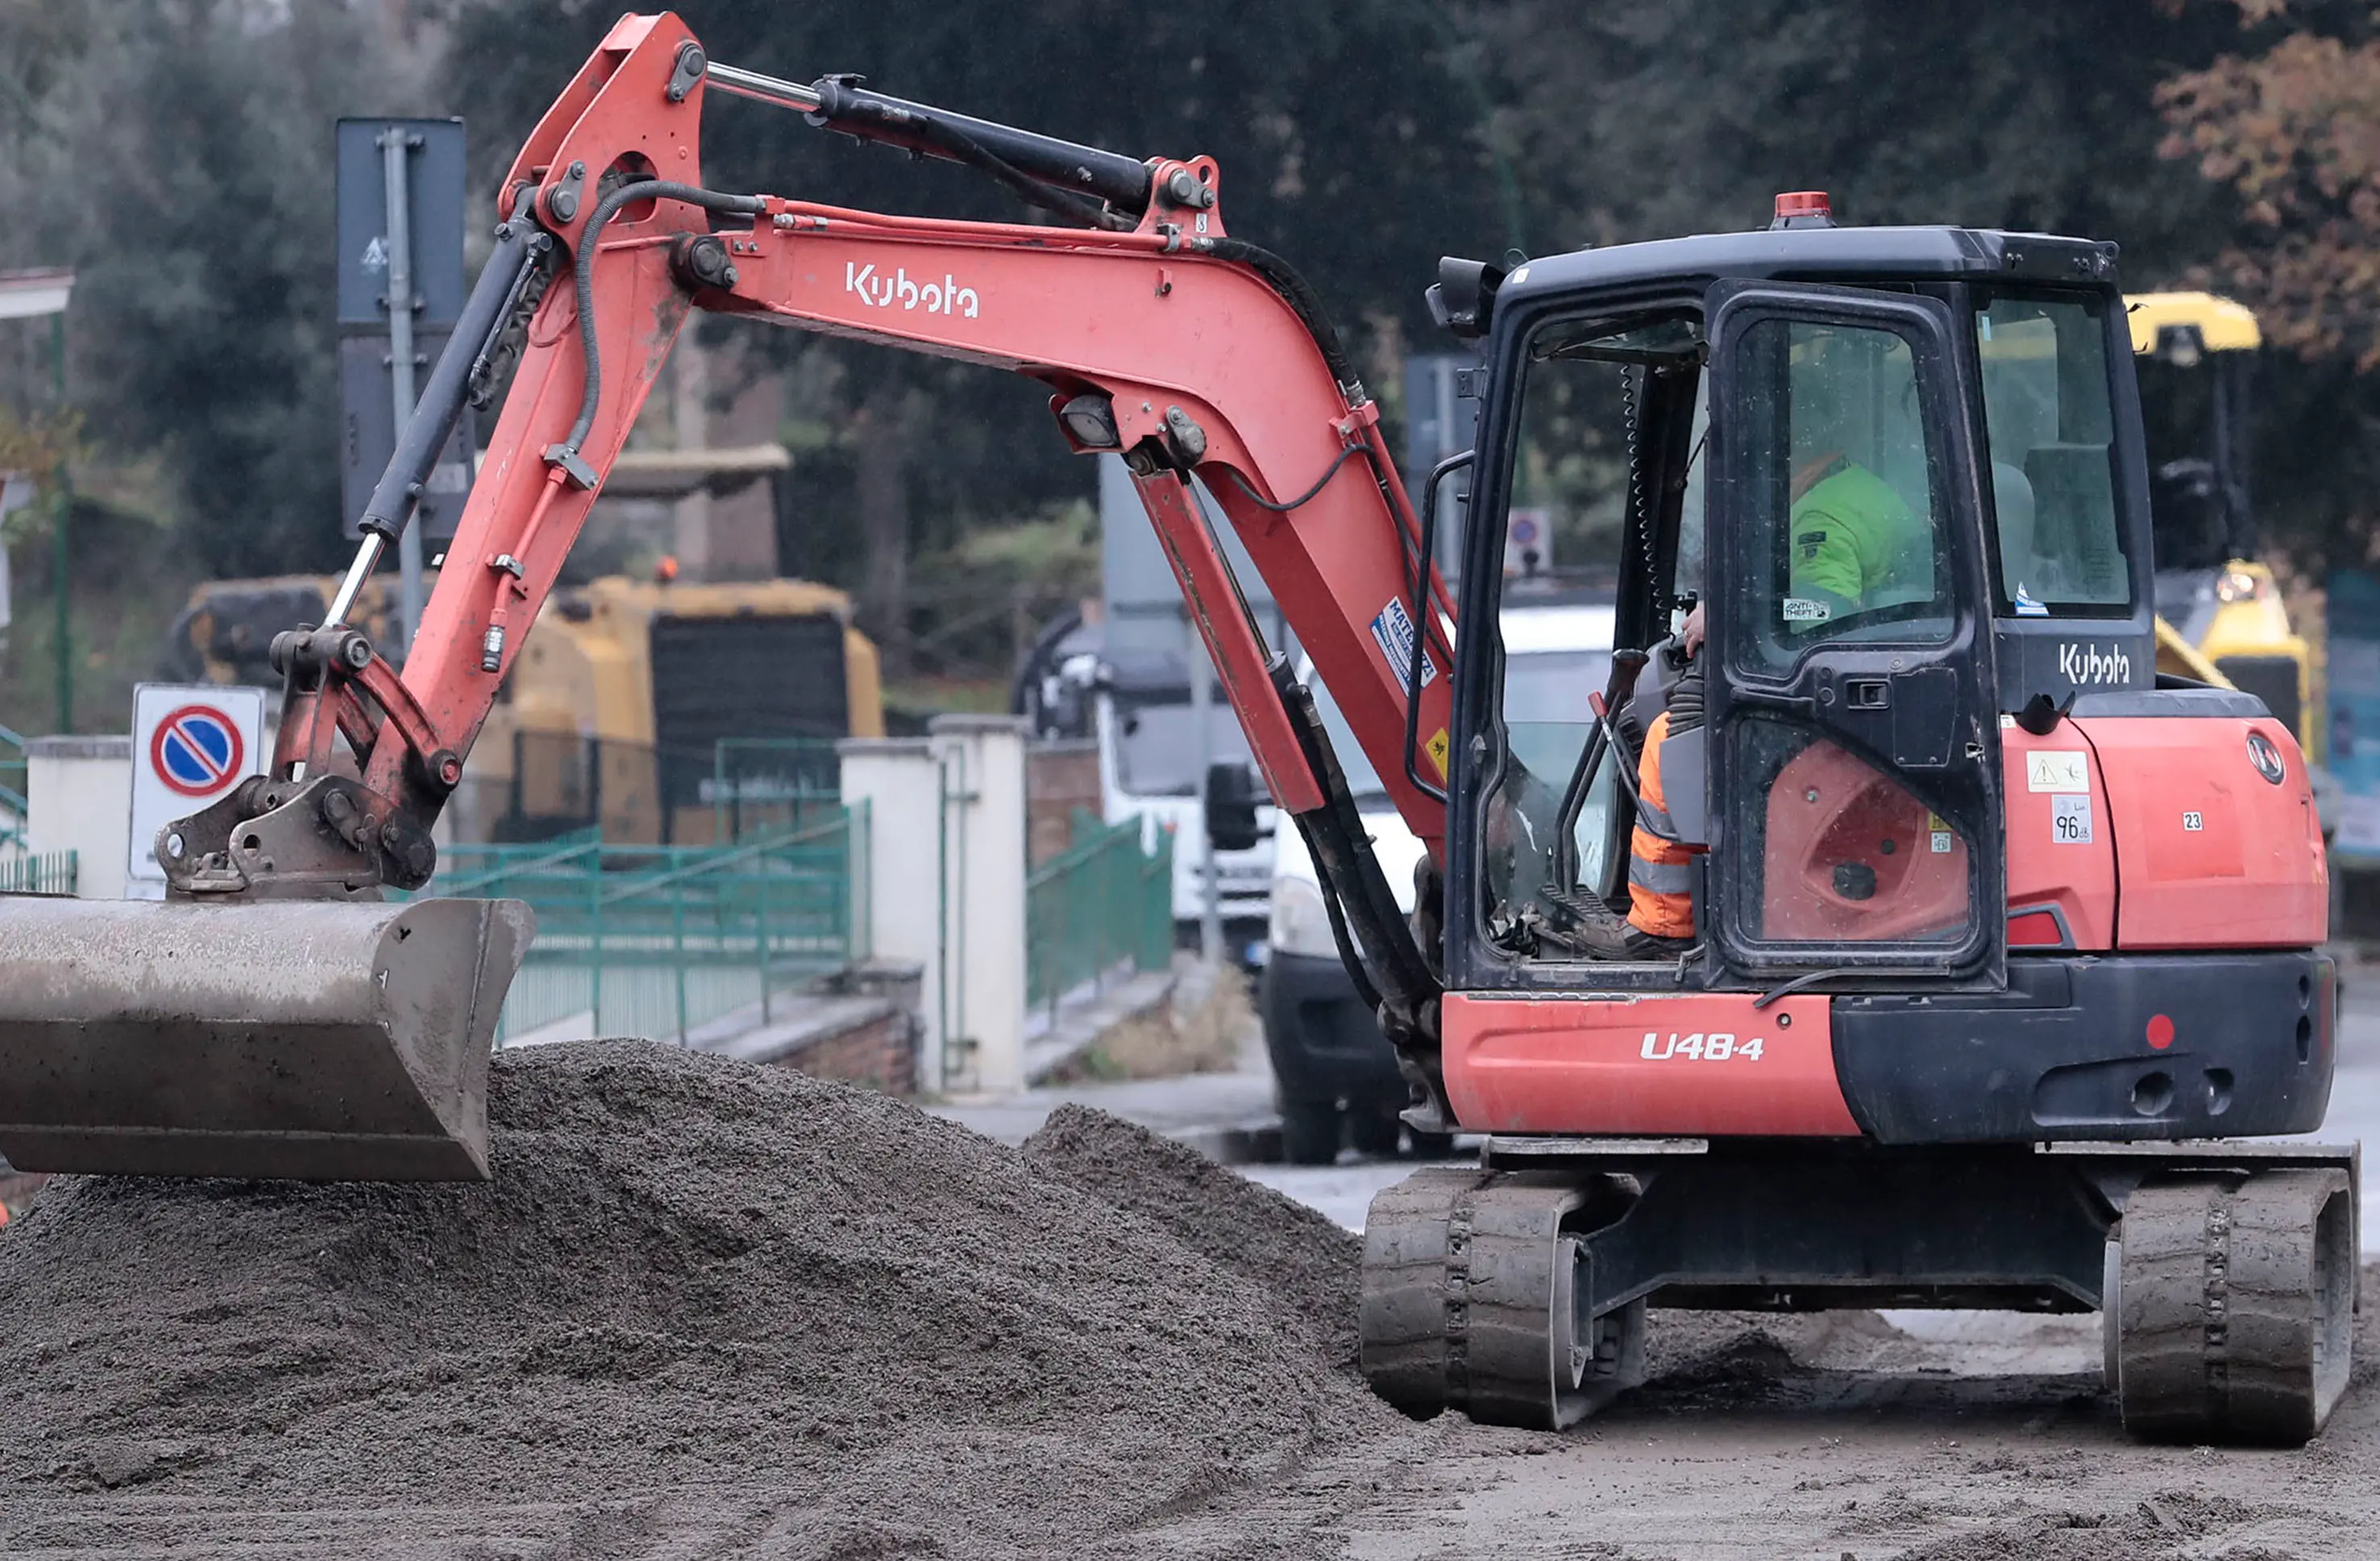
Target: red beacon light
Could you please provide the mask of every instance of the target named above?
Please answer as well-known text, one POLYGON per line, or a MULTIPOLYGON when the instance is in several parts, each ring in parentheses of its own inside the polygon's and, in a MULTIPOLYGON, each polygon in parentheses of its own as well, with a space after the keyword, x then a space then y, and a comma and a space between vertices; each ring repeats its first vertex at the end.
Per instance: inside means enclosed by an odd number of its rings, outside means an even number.
POLYGON ((1829 195, 1822 190, 1779 192, 1776 197, 1774 215, 1770 227, 1772 231, 1779 229, 1834 226, 1829 195))

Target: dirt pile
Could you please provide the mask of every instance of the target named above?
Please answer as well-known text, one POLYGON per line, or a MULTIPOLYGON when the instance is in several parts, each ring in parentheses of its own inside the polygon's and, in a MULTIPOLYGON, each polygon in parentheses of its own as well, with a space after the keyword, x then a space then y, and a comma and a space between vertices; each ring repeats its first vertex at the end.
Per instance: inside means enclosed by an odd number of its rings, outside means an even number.
POLYGON ((8 1510, 33 1497, 48 1538, 79 1493, 103 1506, 132 1487, 200 1506, 407 1507, 600 1502, 702 1489, 795 1496, 804 1536, 847 1535, 817 1554, 1001 1554, 1105 1536, 1294 1463, 1321 1434, 1393 1421, 1318 1343, 1324 1312, 1352 1309, 1353 1247, 1313 1216, 1119 1125, 1071 1112, 1024 1156, 869 1092, 628 1041, 506 1054, 493 1071, 494 1184, 415 1187, 62 1180, 0 1244, 0 1313, 9 1320, 8 1431, 18 1459, 0 1484, 0 1553, 37 1548, 8 1510))
POLYGON ((1066 1103, 1023 1146, 1026 1158, 1049 1175, 1165 1229, 1186 1247, 1230 1273, 1279 1296, 1332 1362, 1353 1366, 1358 1351, 1356 1319, 1361 1283, 1362 1241, 1328 1217, 1210 1161, 1191 1148, 1107 1113, 1066 1103))

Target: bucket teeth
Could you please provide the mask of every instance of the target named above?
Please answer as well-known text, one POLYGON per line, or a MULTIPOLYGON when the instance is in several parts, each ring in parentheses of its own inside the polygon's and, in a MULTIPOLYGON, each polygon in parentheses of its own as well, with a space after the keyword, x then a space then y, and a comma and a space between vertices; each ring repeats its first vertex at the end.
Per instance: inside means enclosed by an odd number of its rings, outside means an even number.
POLYGON ((356 1180, 484 1180, 489 1176, 486 1101, 488 1061, 501 1004, 535 931, 529 908, 515 901, 430 900, 402 905, 327 902, 121 902, 0 897, 0 1156, 24 1170, 104 1174, 356 1180))

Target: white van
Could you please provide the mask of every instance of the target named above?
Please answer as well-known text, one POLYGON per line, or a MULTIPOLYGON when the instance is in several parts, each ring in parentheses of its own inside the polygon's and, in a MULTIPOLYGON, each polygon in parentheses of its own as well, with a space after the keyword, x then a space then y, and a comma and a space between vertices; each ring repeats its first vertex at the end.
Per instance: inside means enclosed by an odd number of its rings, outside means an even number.
MULTIPOLYGON (((1398 1152, 1408 1094, 1390 1047, 1360 1000, 1338 954, 1315 868, 1295 828, 1276 829, 1266 958, 1259 982, 1259 1010, 1274 1071, 1286 1158, 1297 1164, 1328 1164, 1348 1138, 1361 1154, 1386 1156, 1398 1152)), ((1568 774, 1589 713, 1587 696, 1607 689, 1610 670, 1615 611, 1607 600, 1514 604, 1509 598, 1500 619, 1507 655, 1505 714, 1516 756, 1537 775, 1568 774), (1560 751, 1532 758, 1530 744, 1539 738, 1560 751)), ((1307 668, 1303 670, 1371 839, 1375 855, 1402 910, 1412 908, 1413 871, 1424 848, 1402 819, 1338 709, 1307 668)), ((1440 1150, 1443 1144, 1415 1143, 1418 1154, 1440 1150)))
MULTIPOLYGON (((1015 699, 1016 708, 1033 720, 1037 736, 1087 736, 1097 743, 1105 822, 1139 821, 1147 848, 1153 850, 1161 829, 1173 831, 1172 901, 1177 947, 1196 947, 1205 903, 1205 817, 1199 804, 1201 771, 1209 763, 1252 767, 1253 759, 1242 726, 1218 687, 1201 732, 1184 657, 1177 653, 1112 652, 1102 649, 1096 631, 1078 628, 1051 641, 1015 699)), ((1263 955, 1275 853, 1270 806, 1258 812, 1264 837, 1246 848, 1215 853, 1224 959, 1249 967, 1263 955)))

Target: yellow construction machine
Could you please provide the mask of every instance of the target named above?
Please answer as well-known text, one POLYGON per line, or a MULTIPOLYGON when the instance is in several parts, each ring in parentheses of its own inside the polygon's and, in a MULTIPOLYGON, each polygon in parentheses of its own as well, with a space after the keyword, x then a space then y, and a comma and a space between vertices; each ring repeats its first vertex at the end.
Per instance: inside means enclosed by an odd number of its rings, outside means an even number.
MULTIPOLYGON (((695 843, 710 839, 722 797, 717 768, 722 740, 742 745, 747 762, 724 782, 767 803, 805 777, 832 791, 826 751, 802 752, 803 742, 885 733, 877 647, 854 625, 848 596, 827 586, 790 579, 710 584, 609 577, 555 590, 504 683, 474 751, 471 772, 451 805, 460 839, 526 840, 597 824, 610 841, 695 843)), ((281 631, 321 621, 337 579, 302 575, 208 582, 196 588, 170 635, 169 671, 187 681, 274 685, 270 643, 281 631)), ((396 581, 373 578, 359 595, 356 619, 382 644, 395 645, 396 581)))
POLYGON ((486 836, 534 838, 579 822, 601 822, 607 840, 694 844, 712 838, 717 803, 740 801, 717 787, 757 789, 763 803, 805 778, 832 793, 827 739, 885 734, 876 646, 853 624, 849 598, 832 587, 798 580, 703 584, 646 582, 613 576, 554 592, 512 668, 479 739, 470 781, 486 836), (723 740, 755 756, 780 744, 780 764, 742 765, 722 778, 717 768, 723 740))
POLYGON ((2140 371, 2151 463, 2156 607, 2172 635, 2160 634, 2160 668, 2206 681, 2221 681, 2255 696, 2291 731, 2311 757, 2320 757, 2319 648, 2297 631, 2270 567, 2255 559, 2257 541, 2250 494, 2249 412, 2254 358, 2263 338, 2254 313, 2237 302, 2202 292, 2158 292, 2128 296, 2130 333, 2140 371), (2213 680, 2181 655, 2174 641, 2222 675, 2213 680))

